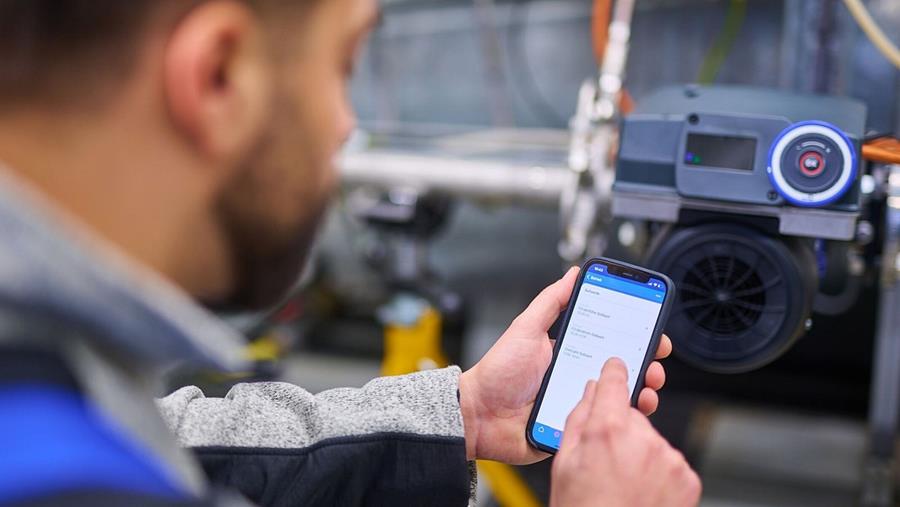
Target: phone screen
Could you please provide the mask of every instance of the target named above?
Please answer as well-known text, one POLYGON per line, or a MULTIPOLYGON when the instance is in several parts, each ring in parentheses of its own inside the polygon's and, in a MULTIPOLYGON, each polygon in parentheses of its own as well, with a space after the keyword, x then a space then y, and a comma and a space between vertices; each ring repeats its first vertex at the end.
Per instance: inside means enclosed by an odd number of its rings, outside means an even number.
POLYGON ((607 265, 593 264, 587 270, 577 294, 567 326, 562 336, 557 357, 531 432, 534 441, 558 450, 567 417, 581 399, 587 381, 598 378, 604 364, 613 356, 625 361, 629 374, 628 383, 630 397, 633 393, 666 297, 667 286, 664 281, 651 277, 644 283, 609 274, 607 265))

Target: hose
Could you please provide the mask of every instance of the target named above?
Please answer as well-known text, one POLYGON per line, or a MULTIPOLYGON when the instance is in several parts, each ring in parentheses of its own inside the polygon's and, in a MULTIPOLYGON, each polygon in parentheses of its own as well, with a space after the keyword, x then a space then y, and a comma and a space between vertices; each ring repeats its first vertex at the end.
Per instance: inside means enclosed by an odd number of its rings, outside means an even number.
POLYGON ((708 85, 714 82, 732 49, 744 23, 747 7, 747 0, 731 0, 722 31, 707 54, 700 71, 697 83, 708 85))
POLYGON ((890 40, 879 26, 875 22, 861 0, 843 0, 846 6, 857 23, 874 46, 896 67, 900 69, 900 49, 890 40))
POLYGON ((593 50, 596 62, 600 65, 605 55, 609 34, 609 25, 611 21, 612 11, 612 0, 595 0, 592 11, 592 24, 591 22, 593 45, 593 50))

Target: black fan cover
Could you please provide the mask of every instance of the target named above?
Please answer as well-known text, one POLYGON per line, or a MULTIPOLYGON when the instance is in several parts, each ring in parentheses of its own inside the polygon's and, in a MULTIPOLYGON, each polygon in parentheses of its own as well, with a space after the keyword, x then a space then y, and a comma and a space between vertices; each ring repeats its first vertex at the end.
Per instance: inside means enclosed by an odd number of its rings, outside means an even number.
POLYGON ((671 277, 677 288, 677 298, 666 329, 674 343, 676 352, 683 360, 705 370, 724 373, 740 373, 761 367, 783 354, 803 332, 817 287, 815 261, 811 248, 800 240, 789 238, 776 239, 743 225, 720 223, 678 229, 662 239, 648 264, 671 277))

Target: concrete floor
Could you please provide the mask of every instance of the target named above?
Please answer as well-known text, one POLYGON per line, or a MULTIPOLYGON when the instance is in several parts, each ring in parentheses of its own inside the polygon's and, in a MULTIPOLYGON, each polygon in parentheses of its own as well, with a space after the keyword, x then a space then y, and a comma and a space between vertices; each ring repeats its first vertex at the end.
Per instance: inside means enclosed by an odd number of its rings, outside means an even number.
POLYGON ((860 473, 865 443, 865 430, 860 422, 834 418, 736 407, 725 407, 716 410, 713 424, 705 442, 700 469, 705 489, 703 506, 708 507, 797 507, 803 506, 844 507, 856 504, 860 486, 860 473))

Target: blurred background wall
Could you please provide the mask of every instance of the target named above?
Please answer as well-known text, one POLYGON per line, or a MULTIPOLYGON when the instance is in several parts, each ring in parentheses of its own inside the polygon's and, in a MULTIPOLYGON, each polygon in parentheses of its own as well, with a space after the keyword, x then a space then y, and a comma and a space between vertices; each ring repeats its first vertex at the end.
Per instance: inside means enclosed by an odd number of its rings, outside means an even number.
MULTIPOLYGON (((596 72, 590 41, 590 1, 581 0, 387 0, 383 20, 364 55, 353 88, 354 101, 365 124, 379 126, 401 123, 443 123, 473 125, 565 128, 574 110, 578 88, 582 80, 596 72)), ((891 132, 898 124, 897 92, 900 87, 897 71, 867 42, 840 0, 747 0, 731 45, 717 69, 715 83, 767 86, 806 92, 849 94, 869 103, 873 128, 891 132)), ((664 84, 698 82, 703 66, 727 25, 731 0, 639 0, 634 21, 626 85, 636 99, 664 84)), ((871 0, 866 3, 886 33, 900 33, 900 3, 893 0, 871 0)))

